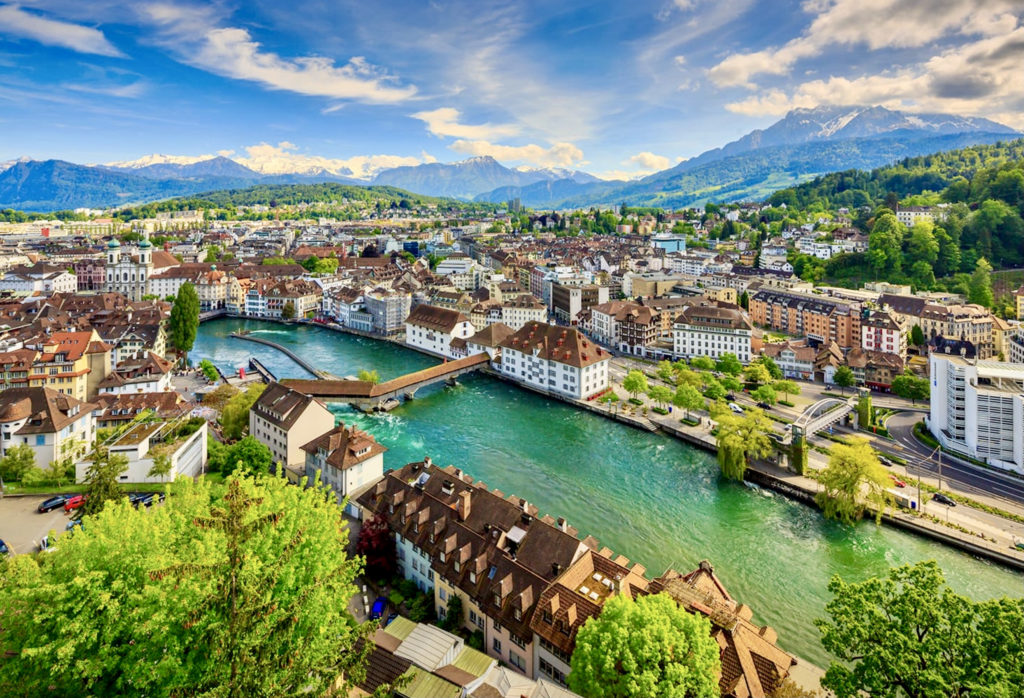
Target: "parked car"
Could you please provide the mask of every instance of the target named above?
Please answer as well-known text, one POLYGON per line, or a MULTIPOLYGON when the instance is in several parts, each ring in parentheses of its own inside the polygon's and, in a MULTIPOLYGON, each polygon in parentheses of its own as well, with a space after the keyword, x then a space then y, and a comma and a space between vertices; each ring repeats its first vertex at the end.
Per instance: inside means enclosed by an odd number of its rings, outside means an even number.
POLYGON ((0 538, 0 555, 9 555, 10 551, 6 543, 0 538))
POLYGON ((906 487, 906 482, 900 479, 895 476, 890 474, 890 478, 897 487, 902 488, 906 487))
POLYGON ((942 493, 935 493, 932 498, 932 500, 951 507, 955 507, 956 503, 953 499, 942 493))
POLYGON ((734 399, 736 399, 734 394, 730 392, 725 395, 725 399, 731 402, 736 400, 734 399))
POLYGON ((888 467, 891 467, 895 464, 890 459, 882 455, 878 455, 878 460, 881 465, 888 467))
POLYGON ((757 407, 763 410, 770 410, 772 406, 768 403, 763 401, 757 403, 757 407))
POLYGON ((40 513, 46 513, 59 508, 63 507, 70 497, 66 495, 58 495, 47 499, 40 503, 36 510, 40 513))
POLYGON ((386 597, 380 596, 374 602, 371 609, 370 618, 372 620, 380 619, 383 615, 386 609, 387 601, 386 597))
POLYGON ((743 409, 737 404, 733 402, 729 402, 728 406, 731 411, 736 414, 743 414, 743 409))
POLYGON ((77 527, 77 528, 84 529, 84 522, 80 519, 71 519, 66 525, 65 530, 70 531, 77 527))
POLYGON ((156 498, 156 493, 148 492, 150 493, 141 493, 133 504, 137 508, 141 505, 146 507, 150 507, 153 503, 156 498))
POLYGON ((68 499, 64 505, 64 510, 66 513, 77 509, 84 505, 85 495, 74 495, 68 499))

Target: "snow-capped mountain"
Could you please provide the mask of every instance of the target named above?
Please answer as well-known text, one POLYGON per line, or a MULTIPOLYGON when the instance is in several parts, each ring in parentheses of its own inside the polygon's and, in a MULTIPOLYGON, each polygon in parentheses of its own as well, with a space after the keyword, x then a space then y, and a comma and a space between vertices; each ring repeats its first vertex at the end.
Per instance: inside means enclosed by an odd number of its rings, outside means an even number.
POLYGON ((154 153, 146 155, 134 160, 109 162, 104 166, 119 169, 139 169, 155 165, 162 165, 166 164, 175 165, 189 165, 216 158, 216 155, 210 154, 195 156, 190 156, 159 154, 154 153))

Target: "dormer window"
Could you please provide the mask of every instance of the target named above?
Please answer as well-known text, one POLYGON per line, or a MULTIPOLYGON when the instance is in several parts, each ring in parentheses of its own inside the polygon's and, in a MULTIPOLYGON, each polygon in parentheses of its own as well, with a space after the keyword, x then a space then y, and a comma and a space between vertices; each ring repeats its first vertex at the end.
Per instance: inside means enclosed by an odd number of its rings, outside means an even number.
POLYGON ((521 621, 522 619, 522 613, 520 609, 516 608, 513 612, 515 620, 517 621, 521 621))
POLYGON ((455 561, 454 562, 454 568, 457 573, 461 570, 461 563, 457 560, 455 561))
POLYGON ((440 562, 444 563, 446 560, 446 554, 443 550, 439 554, 439 556, 440 562))
POLYGON ((470 571, 469 576, 470 583, 476 583, 477 576, 475 571, 470 571))
POLYGON ((493 596, 494 605, 498 607, 502 606, 502 599, 500 593, 495 593, 493 596))

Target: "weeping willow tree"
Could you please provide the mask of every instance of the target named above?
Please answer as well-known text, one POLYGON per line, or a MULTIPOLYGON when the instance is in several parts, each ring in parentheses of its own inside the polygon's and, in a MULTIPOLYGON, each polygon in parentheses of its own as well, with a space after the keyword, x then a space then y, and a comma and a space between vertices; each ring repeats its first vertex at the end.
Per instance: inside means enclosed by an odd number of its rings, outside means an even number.
POLYGON ((717 417, 718 429, 716 436, 718 461, 724 476, 731 479, 742 480, 751 459, 769 455, 772 451, 772 441, 768 435, 772 430, 772 423, 762 410, 753 409, 742 415, 722 414, 717 417))

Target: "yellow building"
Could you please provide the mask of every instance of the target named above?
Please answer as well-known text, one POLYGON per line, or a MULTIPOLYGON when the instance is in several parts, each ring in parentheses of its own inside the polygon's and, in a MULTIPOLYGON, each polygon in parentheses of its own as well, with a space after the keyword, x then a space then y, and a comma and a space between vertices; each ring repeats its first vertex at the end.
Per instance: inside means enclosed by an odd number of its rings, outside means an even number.
POLYGON ((29 387, 47 387, 85 402, 96 394, 96 387, 110 373, 110 357, 111 347, 103 342, 95 330, 75 332, 56 332, 33 348, 37 351, 28 380, 29 387))

